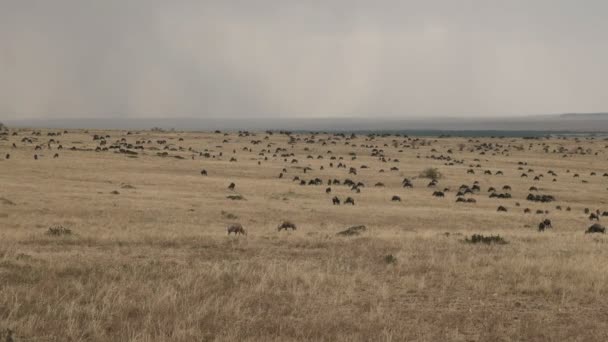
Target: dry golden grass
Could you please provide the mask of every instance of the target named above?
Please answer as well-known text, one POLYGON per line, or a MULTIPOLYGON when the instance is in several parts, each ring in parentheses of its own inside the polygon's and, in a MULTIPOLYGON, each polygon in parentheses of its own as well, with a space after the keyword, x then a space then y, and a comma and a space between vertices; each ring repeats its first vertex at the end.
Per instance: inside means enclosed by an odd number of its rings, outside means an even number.
POLYGON ((606 140, 557 140, 424 138, 430 145, 393 137, 358 137, 349 141, 342 137, 333 145, 326 135, 317 135, 314 143, 305 143, 308 134, 293 135, 301 139, 291 146, 286 135, 258 133, 254 136, 195 133, 73 131, 57 137, 31 135, 32 130, 22 130, 0 142, 0 329, 11 328, 19 341, 608 341, 608 240, 603 234, 583 234, 590 222, 583 208, 608 210, 606 193, 608 188, 606 140), (94 149, 93 134, 111 135, 107 147, 124 137, 128 143, 152 140, 136 158, 115 152, 71 151, 71 147, 94 149), (476 179, 482 188, 475 205, 454 202, 460 184, 472 185, 476 179), (463 242, 474 233, 503 236, 507 245, 476 245, 463 242), (525 201, 530 185, 557 198, 555 203, 538 203, 525 201), (342 185, 333 185, 331 195, 324 192, 329 178, 366 183, 359 194, 342 185), (426 187, 429 180, 417 177, 427 167, 437 168, 443 175, 436 189, 426 187), (501 192, 504 185, 511 185, 513 199, 489 199, 487 190, 491 185, 501 192), (335 234, 350 226, 364 224, 369 229, 358 237, 342 237, 335 234), (227 236, 225 226, 237 221, 247 229, 248 236, 227 236), (381 162, 365 145, 382 148, 386 158, 399 158, 399 162, 381 162), (481 143, 502 144, 498 152, 469 151, 481 143), (355 198, 356 206, 333 206, 332 196, 355 198), (319 176, 324 186, 301 185, 291 180, 295 175, 307 181, 319 176), (59 224, 73 233, 60 236, 46 234, 49 227, 59 224), (536 227, 543 218, 551 218, 554 228, 539 234, 536 227), (286 219, 294 222, 299 229, 277 232, 277 225, 286 219), (465 164, 445 165, 447 161, 429 159, 430 155, 451 157, 465 164), (551 153, 561 146, 572 152, 579 146, 591 154, 551 153), (159 138, 183 150, 171 151, 156 143, 159 138), (404 176, 413 180, 413 190, 400 187, 404 176), (432 191, 449 188, 445 198, 431 197, 432 191), (64 150, 46 146, 49 139, 59 140, 64 150), (187 150, 191 147, 216 157, 205 158, 187 150), (343 157, 347 168, 335 168, 341 160, 329 160, 331 156, 343 157), (504 176, 484 175, 482 170, 503 171, 504 176), (226 195, 242 194, 244 201, 227 200, 226 195), (470 164, 481 164, 474 174, 466 174, 470 164), (495 211, 500 204, 508 208, 506 214, 495 211), (357 168, 358 175, 347 175, 350 166, 357 168), (38 139, 30 144, 21 142, 24 137, 38 139), (550 210, 547 215, 534 214, 537 209, 550 210), (391 202, 392 195, 401 196, 402 202, 391 202), (559 174, 555 183, 547 170, 559 174), (233 192, 226 188, 232 181, 237 185, 233 192), (272 157, 278 146, 287 150, 272 157), (538 174, 546 174, 539 182, 532 179, 538 174), (282 153, 294 153, 294 157, 281 158, 282 153), (277 178, 283 168, 288 168, 282 179, 277 178), (519 171, 519 160, 529 163, 519 171), (169 157, 156 156, 166 150, 169 157))

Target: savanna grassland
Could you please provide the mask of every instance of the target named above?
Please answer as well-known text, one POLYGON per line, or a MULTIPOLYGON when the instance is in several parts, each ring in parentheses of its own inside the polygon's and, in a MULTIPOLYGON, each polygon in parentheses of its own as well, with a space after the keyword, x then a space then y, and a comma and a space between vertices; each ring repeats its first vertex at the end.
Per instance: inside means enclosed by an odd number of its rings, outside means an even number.
POLYGON ((0 136, 0 330, 11 329, 14 341, 608 341, 608 238, 603 234, 585 234, 590 214, 608 211, 608 142, 600 138, 541 139, 424 137, 309 134, 151 132, 22 129, 0 136), (500 235, 506 244, 467 243, 472 234, 500 235), (248 235, 227 235, 226 228, 231 223, 241 223, 248 235), (357 224, 367 227, 360 235, 342 236, 337 233, 357 224), (423 170, 437 168, 437 185, 430 187, 423 170), (554 196, 553 202, 528 201, 528 194, 554 196), (473 190, 460 197, 477 202, 455 202, 462 184, 473 190), (285 219, 297 225, 297 230, 276 230, 285 219), (537 231, 542 220, 550 218, 553 228, 537 231), (489 187, 510 198, 490 197, 489 187), (348 179, 360 184, 357 190, 343 184, 348 179), (328 179, 340 181, 326 193, 328 179), (412 183, 413 188, 403 188, 404 177, 412 183), (346 197, 352 197, 356 205, 344 205, 346 197), (317 177, 323 185, 307 185, 317 177), (331 204, 336 195, 342 205, 331 204), (437 190, 446 196, 432 196, 437 190))

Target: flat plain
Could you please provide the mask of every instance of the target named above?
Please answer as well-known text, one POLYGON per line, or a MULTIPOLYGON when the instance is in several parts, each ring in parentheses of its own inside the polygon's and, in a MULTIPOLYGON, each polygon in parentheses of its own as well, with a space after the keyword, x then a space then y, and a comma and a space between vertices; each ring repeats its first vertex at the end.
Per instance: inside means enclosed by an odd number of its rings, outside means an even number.
POLYGON ((57 130, 14 129, 0 136, 0 330, 20 341, 608 341, 608 240, 604 234, 585 234, 590 225, 607 220, 608 200, 608 141, 598 137, 501 138, 415 137, 387 135, 263 132, 200 132, 57 130), (505 243, 471 243, 473 234, 502 237, 505 243), (240 222, 247 235, 227 235, 226 226, 240 222), (347 228, 362 225, 367 229, 355 235, 339 235, 347 228), (282 221, 295 223, 297 230, 277 230, 282 221), (540 222, 550 219, 552 227, 539 232, 540 222), (355 205, 343 203, 350 196, 355 205))

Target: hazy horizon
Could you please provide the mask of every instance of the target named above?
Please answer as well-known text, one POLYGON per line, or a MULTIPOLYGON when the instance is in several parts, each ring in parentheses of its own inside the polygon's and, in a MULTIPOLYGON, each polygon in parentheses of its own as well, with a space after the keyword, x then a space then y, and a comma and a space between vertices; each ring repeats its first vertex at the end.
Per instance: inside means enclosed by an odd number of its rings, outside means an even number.
POLYGON ((486 119, 559 113, 608 111, 605 82, 608 77, 608 45, 603 42, 608 29, 608 2, 590 0, 582 4, 567 0, 507 1, 388 1, 379 2, 337 0, 323 2, 273 1, 207 1, 113 0, 89 2, 74 0, 7 0, 0 2, 0 120, 27 119, 112 118, 122 119, 143 118, 335 118, 432 119, 465 117, 486 119))

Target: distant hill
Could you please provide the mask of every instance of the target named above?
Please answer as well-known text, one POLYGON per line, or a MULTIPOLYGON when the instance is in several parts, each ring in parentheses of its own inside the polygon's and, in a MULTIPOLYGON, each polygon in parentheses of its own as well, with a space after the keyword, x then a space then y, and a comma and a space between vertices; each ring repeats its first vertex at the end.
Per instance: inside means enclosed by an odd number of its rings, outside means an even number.
POLYGON ((574 119, 607 119, 608 121, 608 113, 567 113, 559 115, 561 118, 574 119))
POLYGON ((250 130, 254 131, 269 130, 334 131, 500 131, 571 132, 575 133, 584 132, 608 132, 608 113, 600 113, 578 114, 568 113, 566 114, 544 115, 511 118, 507 117, 495 118, 434 118, 430 119, 412 118, 353 117, 315 118, 256 118, 244 116, 240 118, 116 118, 10 120, 6 123, 15 127, 46 128, 61 128, 74 129, 78 128, 97 129, 123 129, 128 130, 147 129, 156 128, 195 131, 230 130, 250 130))

